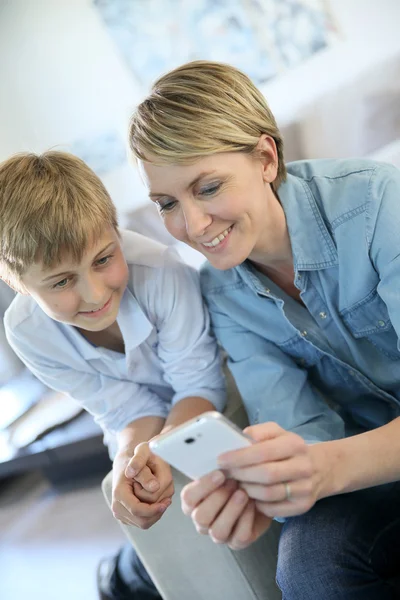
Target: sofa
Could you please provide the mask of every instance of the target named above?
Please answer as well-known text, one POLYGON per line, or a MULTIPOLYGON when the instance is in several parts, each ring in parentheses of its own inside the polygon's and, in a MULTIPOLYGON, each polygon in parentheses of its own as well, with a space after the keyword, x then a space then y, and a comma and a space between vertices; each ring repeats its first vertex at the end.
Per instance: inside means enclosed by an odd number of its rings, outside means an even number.
MULTIPOLYGON (((206 536, 199 535, 193 525, 191 519, 183 515, 180 505, 180 491, 188 481, 181 473, 174 471, 175 493, 172 504, 158 523, 146 532, 134 527, 120 524, 129 541, 133 544, 140 558, 151 576, 164 600, 219 600, 223 599, 236 600, 277 600, 282 597, 275 581, 278 544, 281 526, 274 521, 269 531, 248 548, 240 551, 231 551, 227 546, 215 544, 206 536)), ((247 425, 247 416, 232 378, 227 371, 228 391, 228 402, 225 415, 242 428, 247 425)), ((112 471, 103 480, 102 489, 107 502, 111 505, 112 483, 112 471)))

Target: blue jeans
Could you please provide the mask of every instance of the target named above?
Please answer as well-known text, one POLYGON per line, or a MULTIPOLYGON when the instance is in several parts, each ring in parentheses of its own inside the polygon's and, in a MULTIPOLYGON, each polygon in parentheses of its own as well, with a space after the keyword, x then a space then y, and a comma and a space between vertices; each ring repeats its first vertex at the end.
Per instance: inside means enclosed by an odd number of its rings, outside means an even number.
POLYGON ((279 547, 277 581, 285 600, 391 600, 400 598, 400 481, 348 494, 327 498, 320 501, 305 515, 288 519, 283 527, 279 547))
POLYGON ((161 597, 142 563, 137 555, 135 550, 131 544, 126 544, 119 553, 115 572, 113 574, 110 591, 113 600, 162 600, 161 597))

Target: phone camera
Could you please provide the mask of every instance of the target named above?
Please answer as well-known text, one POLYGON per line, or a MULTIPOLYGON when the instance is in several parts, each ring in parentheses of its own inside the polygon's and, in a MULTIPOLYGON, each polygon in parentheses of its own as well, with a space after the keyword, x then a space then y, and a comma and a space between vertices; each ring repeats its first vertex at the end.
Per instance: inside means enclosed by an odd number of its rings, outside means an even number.
POLYGON ((187 444, 191 444, 195 442, 196 441, 195 438, 191 437, 187 438, 185 440, 186 445, 187 444))

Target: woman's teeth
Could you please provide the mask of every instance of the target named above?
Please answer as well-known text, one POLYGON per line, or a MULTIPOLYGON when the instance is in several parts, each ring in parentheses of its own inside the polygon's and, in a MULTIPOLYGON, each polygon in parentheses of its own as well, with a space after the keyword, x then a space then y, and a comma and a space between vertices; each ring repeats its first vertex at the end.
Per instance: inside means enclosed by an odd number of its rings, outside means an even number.
POLYGON ((203 244, 204 246, 209 247, 213 247, 217 246, 220 242, 224 240, 226 236, 231 232, 232 227, 230 227, 216 237, 210 242, 206 243, 205 241, 203 244))

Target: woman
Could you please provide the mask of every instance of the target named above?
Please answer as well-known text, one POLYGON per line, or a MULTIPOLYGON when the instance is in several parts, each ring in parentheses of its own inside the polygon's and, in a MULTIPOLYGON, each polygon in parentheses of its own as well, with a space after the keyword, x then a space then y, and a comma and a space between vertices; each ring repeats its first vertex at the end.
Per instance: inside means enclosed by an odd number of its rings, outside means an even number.
POLYGON ((268 529, 271 518, 288 517, 281 533, 277 578, 285 599, 391 599, 399 593, 400 553, 400 355, 400 174, 394 167, 365 160, 302 161, 284 166, 282 138, 263 96, 245 75, 228 65, 199 61, 184 65, 160 78, 132 116, 129 141, 153 200, 158 205, 169 233, 203 253, 209 262, 202 272, 202 290, 209 306, 215 333, 228 354, 229 364, 248 411, 254 446, 222 456, 219 464, 224 470, 187 485, 182 496, 184 513, 191 515, 199 531, 234 548, 243 548, 268 529), (226 473, 239 482, 239 490, 225 485, 226 473))

